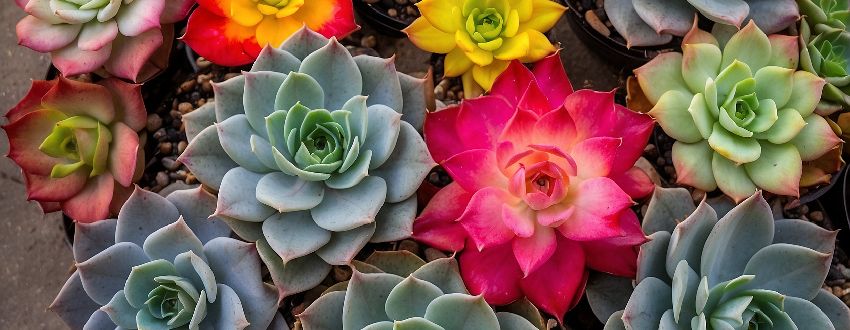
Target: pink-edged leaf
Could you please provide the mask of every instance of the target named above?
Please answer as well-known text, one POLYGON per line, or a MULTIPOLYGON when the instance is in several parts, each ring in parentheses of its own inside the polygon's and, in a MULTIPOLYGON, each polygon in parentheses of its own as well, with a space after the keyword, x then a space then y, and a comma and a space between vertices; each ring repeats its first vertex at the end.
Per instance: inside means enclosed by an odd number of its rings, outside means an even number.
POLYGON ((112 45, 105 46, 98 50, 94 51, 90 51, 82 50, 74 44, 72 44, 52 52, 51 51, 52 64, 65 76, 72 76, 92 72, 101 68, 109 59, 112 52, 112 45))
POLYGON ((81 25, 71 24, 53 24, 41 20, 33 16, 26 16, 15 26, 19 44, 39 52, 51 52, 62 48, 71 44, 76 40, 81 29, 81 25))
POLYGON ((116 122, 111 127, 112 135, 113 139, 110 145, 109 156, 109 169, 113 174, 116 181, 122 186, 127 187, 131 185, 136 169, 138 150, 140 146, 138 134, 130 127, 120 122, 116 122))
POLYGON ((472 194, 464 190, 458 184, 453 182, 438 192, 434 196, 413 224, 413 238, 419 241, 442 250, 453 251, 459 251, 463 249, 467 234, 462 225, 457 221, 461 216, 472 198, 472 194))
POLYGON ((170 50, 171 40, 163 38, 163 30, 155 28, 133 37, 118 36, 113 44, 112 55, 104 65, 108 72, 117 77, 132 81, 139 81, 147 75, 142 74, 152 57, 158 52, 161 47, 168 47, 170 50))
POLYGON ((560 51, 555 52, 557 53, 548 56, 537 62, 533 68, 533 73, 541 90, 550 104, 550 109, 558 108, 562 106, 567 96, 573 93, 573 88, 564 69, 560 56, 560 51))
POLYGON ((620 173, 627 170, 633 166, 636 161, 640 158, 652 133, 654 126, 654 121, 649 115, 638 113, 620 105, 615 105, 615 132, 614 137, 622 137, 623 143, 618 150, 617 162, 614 163, 613 173, 620 173))
POLYGON ((442 165, 452 178, 456 182, 465 190, 471 192, 475 192, 486 187, 507 187, 507 179, 499 169, 496 159, 496 153, 492 151, 483 149, 475 149, 462 152, 446 160, 442 165))
POLYGON ((575 210, 574 206, 567 204, 563 203, 561 204, 557 204, 543 210, 538 211, 537 216, 537 222, 544 226, 555 227, 560 226, 560 224, 570 218, 575 210))
POLYGON ((115 117, 115 108, 112 99, 112 95, 106 87, 97 84, 75 81, 60 77, 56 86, 43 96, 42 103, 46 108, 60 111, 69 116, 75 116, 79 115, 91 117, 105 124, 111 123, 115 117))
POLYGON ((511 142, 513 146, 519 149, 523 149, 527 146, 534 143, 534 128, 540 117, 531 111, 523 110, 518 110, 510 120, 499 138, 499 142, 506 141, 511 142))
POLYGON ((532 112, 539 116, 541 116, 549 112, 554 109, 548 102, 546 97, 536 83, 531 83, 521 98, 517 107, 518 109, 527 110, 532 112))
POLYGON ((76 45, 82 50, 91 51, 96 51, 112 43, 118 33, 118 27, 116 22, 111 20, 101 23, 96 20, 85 24, 79 34, 79 38, 76 45))
POLYGON ((598 240, 581 242, 583 248, 587 257, 586 259, 588 267, 595 270, 608 273, 619 276, 632 278, 636 275, 637 257, 640 245, 647 241, 638 221, 636 214, 630 210, 625 210, 620 216, 620 222, 625 234, 624 236, 598 240))
POLYGON ((520 62, 515 60, 510 63, 505 71, 498 76, 491 89, 491 95, 501 96, 512 106, 518 105, 520 100, 530 84, 537 82, 531 71, 520 62))
POLYGON ((107 218, 109 214, 110 205, 113 199, 113 193, 115 181, 110 172, 106 172, 88 181, 85 187, 75 196, 62 203, 63 211, 76 222, 89 223, 107 218))
POLYGON ((585 268, 585 256, 581 246, 577 243, 561 237, 557 237, 557 248, 555 252, 546 262, 528 276, 520 280, 522 291, 533 304, 542 310, 554 316, 562 323, 564 314, 578 303, 583 294, 588 274, 585 268))
POLYGON ((57 122, 67 118, 67 117, 59 111, 45 109, 33 111, 24 115, 17 120, 3 127, 7 134, 9 139, 9 151, 8 156, 18 164, 25 172, 36 175, 49 176, 54 165, 61 163, 59 159, 48 156, 40 151, 39 147, 46 137, 51 133, 57 122))
POLYGON ((569 95, 565 100, 564 107, 570 114, 576 126, 578 134, 580 138, 586 138, 604 136, 614 136, 617 124, 613 92, 600 92, 589 90, 579 90, 569 95))
POLYGON ((433 159, 438 163, 442 163, 447 159, 468 149, 463 140, 460 139, 459 133, 456 129, 460 106, 451 106, 436 112, 431 112, 427 113, 424 123, 424 138, 433 159))
POLYGON ((561 150, 570 150, 576 141, 577 134, 576 127, 568 111, 561 106, 541 117, 534 126, 533 141, 535 144, 550 145, 558 146, 561 150))
POLYGON ((646 173, 641 168, 633 167, 624 172, 608 176, 617 183, 617 185, 633 199, 637 199, 645 197, 652 193, 655 187, 654 184, 646 173))
POLYGON ((577 143, 570 152, 570 154, 576 163, 577 169, 577 175, 582 178, 602 177, 611 174, 616 162, 621 161, 617 158, 619 149, 623 142, 622 138, 604 137, 594 137, 577 143))
POLYGON ((525 277, 538 269, 542 265, 547 262, 554 253, 557 247, 556 234, 554 229, 542 226, 538 226, 535 231, 533 236, 525 238, 519 236, 513 240, 512 245, 514 255, 525 277))
POLYGON ((529 237, 534 235, 535 231, 535 216, 534 211, 526 207, 526 205, 520 203, 514 206, 507 204, 503 204, 501 212, 502 221, 516 236, 523 237, 529 237))
POLYGON ((466 249, 459 255, 459 264, 463 280, 471 294, 477 295, 481 294, 489 304, 502 305, 508 304, 522 297, 522 292, 519 283, 523 276, 522 271, 512 256, 512 244, 504 244, 497 246, 490 247, 481 251, 474 249, 466 249))
POLYGON ((471 198, 467 207, 464 212, 458 220, 474 243, 479 250, 489 247, 506 243, 515 236, 514 232, 507 226, 504 223, 502 219, 503 205, 508 204, 513 204, 516 200, 507 192, 499 188, 491 187, 487 187, 476 192, 471 198))
POLYGON ((459 138, 469 149, 494 149, 495 144, 508 122, 514 114, 515 110, 506 103, 504 99, 493 96, 483 96, 477 98, 464 100, 461 105, 456 118, 454 128, 459 138))
POLYGON ((42 202, 62 202, 76 195, 85 187, 89 177, 88 172, 83 170, 78 170, 63 178, 53 178, 48 175, 41 175, 23 172, 27 189, 27 199, 42 202))
POLYGON ((631 198, 612 180, 606 177, 601 177, 585 180, 578 185, 576 191, 571 191, 567 201, 576 208, 571 217, 558 228, 564 236, 573 240, 584 241, 622 236, 623 230, 619 220, 619 214, 625 209, 633 205, 631 198))
POLYGON ((135 0, 129 3, 125 2, 115 19, 117 21, 119 29, 122 35, 130 37, 135 37, 152 30, 159 30, 160 24, 160 18, 164 10, 166 1, 160 0, 135 0))
POLYGON ((113 102, 116 107, 116 121, 122 122, 135 131, 140 131, 145 127, 147 119, 147 114, 144 102, 141 93, 141 84, 132 84, 113 78, 107 78, 97 83, 102 85, 111 91, 113 102))
POLYGON ((14 106, 6 115, 7 119, 11 122, 17 121, 23 116, 33 111, 42 109, 41 102, 44 95, 56 84, 57 80, 46 81, 42 80, 32 80, 30 89, 17 105, 14 106))

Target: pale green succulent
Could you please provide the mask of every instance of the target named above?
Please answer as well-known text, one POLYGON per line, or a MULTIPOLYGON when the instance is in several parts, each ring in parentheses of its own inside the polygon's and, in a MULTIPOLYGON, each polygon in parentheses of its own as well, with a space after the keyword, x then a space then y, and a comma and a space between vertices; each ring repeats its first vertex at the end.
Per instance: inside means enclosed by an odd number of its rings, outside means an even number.
POLYGON ((837 232, 823 229, 809 222, 789 219, 774 220, 770 206, 758 192, 718 219, 718 213, 704 201, 694 209, 690 194, 683 188, 657 188, 642 226, 652 240, 640 248, 636 286, 623 310, 611 314, 604 329, 739 329, 850 329, 850 312, 840 299, 821 288, 829 270, 837 232))
POLYGON ((815 27, 815 30, 820 30, 827 26, 844 30, 850 23, 850 3, 844 0, 797 0, 798 6, 801 14, 806 17, 808 23, 815 27))
POLYGON ((216 215, 224 219, 241 238, 256 242, 261 256, 268 267, 282 297, 307 290, 319 284, 334 265, 347 265, 366 243, 399 240, 410 236, 417 207, 415 192, 434 164, 423 140, 415 127, 420 126, 426 110, 424 80, 396 72, 393 60, 362 55, 354 57, 338 42, 304 28, 288 39, 279 49, 265 47, 249 73, 214 85, 215 101, 185 116, 189 145, 180 159, 203 184, 219 191, 216 215))
POLYGON ((460 275, 456 259, 444 258, 427 263, 412 253, 405 251, 387 252, 376 252, 363 262, 355 261, 351 264, 355 270, 350 281, 340 283, 328 289, 299 316, 295 329, 312 330, 482 330, 528 330, 543 329, 542 315, 526 300, 519 302, 509 309, 515 312, 495 312, 482 297, 469 295, 460 275))
MULTIPOLYGON (((850 107, 850 59, 850 33, 846 29, 845 23, 848 18, 847 3, 846 0, 840 15, 824 20, 819 13, 828 12, 818 7, 814 7, 809 10, 818 9, 816 15, 804 17, 800 25, 800 42, 801 46, 800 65, 802 69, 817 75, 826 81, 823 90, 822 99, 815 111, 822 115, 828 115, 845 108, 850 107)), ((838 6, 834 1, 822 1, 823 5, 838 6)), ((801 5, 806 2, 811 3, 811 1, 800 1, 801 5)))
POLYGON ((218 219, 209 217, 215 206, 215 197, 200 188, 176 191, 165 197, 137 188, 122 208, 117 218, 88 224, 76 223, 73 251, 77 269, 66 283, 50 307, 71 329, 257 329, 289 329, 277 309, 277 293, 273 285, 264 282, 260 259, 254 245, 230 238, 230 228, 218 219))

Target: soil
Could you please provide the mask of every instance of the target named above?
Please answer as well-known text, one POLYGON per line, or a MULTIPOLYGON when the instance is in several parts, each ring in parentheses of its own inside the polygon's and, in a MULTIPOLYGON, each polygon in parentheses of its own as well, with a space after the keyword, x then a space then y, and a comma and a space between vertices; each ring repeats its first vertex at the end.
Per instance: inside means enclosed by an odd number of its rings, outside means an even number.
POLYGON ((398 20, 408 25, 412 23, 416 18, 420 17, 419 9, 414 5, 422 0, 355 0, 357 1, 361 1, 371 5, 385 13, 388 16, 398 20))

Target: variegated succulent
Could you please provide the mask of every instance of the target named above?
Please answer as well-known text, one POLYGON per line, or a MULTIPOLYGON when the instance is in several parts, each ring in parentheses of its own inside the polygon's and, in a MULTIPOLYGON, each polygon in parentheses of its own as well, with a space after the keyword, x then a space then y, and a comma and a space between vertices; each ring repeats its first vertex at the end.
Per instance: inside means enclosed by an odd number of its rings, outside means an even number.
POLYGON ((625 38, 629 47, 662 45, 671 42, 674 36, 682 37, 689 31, 698 12, 717 24, 740 27, 751 20, 767 33, 775 33, 787 28, 800 18, 800 14, 794 0, 727 0, 723 1, 709 0, 606 0, 603 5, 607 15, 615 29, 625 38))
POLYGON ((689 192, 682 188, 657 188, 642 224, 652 240, 641 247, 636 285, 623 311, 612 313, 604 329, 850 329, 850 310, 840 299, 821 288, 829 270, 837 232, 825 230, 810 222, 792 219, 774 220, 771 208, 759 192, 724 214, 720 214, 705 201, 695 208, 689 192))
POLYGON ((333 265, 347 265, 366 243, 398 240, 410 236, 417 205, 415 191, 434 164, 415 126, 421 125, 425 110, 424 80, 396 72, 393 60, 366 56, 353 57, 334 37, 329 40, 305 27, 284 43, 280 49, 266 47, 251 70, 243 75, 214 85, 215 101, 185 116, 190 144, 180 158, 203 184, 219 191, 216 215, 226 219, 237 234, 249 241, 257 241, 259 251, 283 297, 309 289, 322 282, 333 265))
POLYGON ((504 311, 496 312, 486 303, 482 296, 473 296, 469 294, 460 276, 457 261, 453 258, 442 258, 427 263, 412 253, 406 251, 374 252, 363 262, 353 261, 354 273, 350 281, 340 283, 328 289, 299 316, 295 329, 312 330, 366 329, 371 330, 439 330, 443 329, 460 330, 534 330, 543 327, 542 316, 526 299, 515 304, 511 310, 521 314, 504 311))
POLYGON ((209 218, 215 207, 215 197, 200 188, 176 191, 165 197, 137 188, 123 207, 117 218, 89 224, 77 223, 73 251, 77 269, 66 283, 50 307, 71 329, 287 329, 286 324, 277 312, 277 295, 273 286, 263 282, 260 259, 254 245, 229 238, 231 232, 227 225, 215 218, 209 218))

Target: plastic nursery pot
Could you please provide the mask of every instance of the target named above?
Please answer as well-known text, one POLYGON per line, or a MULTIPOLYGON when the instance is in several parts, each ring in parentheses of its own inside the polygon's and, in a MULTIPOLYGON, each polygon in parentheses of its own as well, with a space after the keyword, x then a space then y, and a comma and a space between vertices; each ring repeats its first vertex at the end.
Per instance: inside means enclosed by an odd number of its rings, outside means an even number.
POLYGON ((406 34, 402 31, 410 24, 389 15, 382 2, 394 3, 394 0, 380 0, 376 1, 358 0, 353 0, 355 10, 360 17, 377 31, 385 35, 398 38, 406 38, 406 34))
MULTIPOLYGON (((646 63, 658 55, 662 53, 676 50, 677 48, 673 46, 676 42, 665 45, 649 47, 638 47, 628 48, 625 42, 622 38, 616 39, 601 33, 592 27, 585 18, 585 12, 593 9, 589 6, 594 1, 582 0, 559 0, 565 2, 569 9, 566 15, 572 30, 576 33, 578 37, 584 44, 613 65, 630 69, 636 68, 646 63)), ((611 34, 616 33, 612 26, 610 28, 611 34)))
POLYGON ((846 165, 845 169, 841 176, 835 175, 837 183, 834 188, 830 190, 817 201, 822 204, 823 209, 837 227, 843 229, 838 234, 841 239, 842 245, 845 249, 850 249, 850 220, 850 175, 847 174, 846 165))

